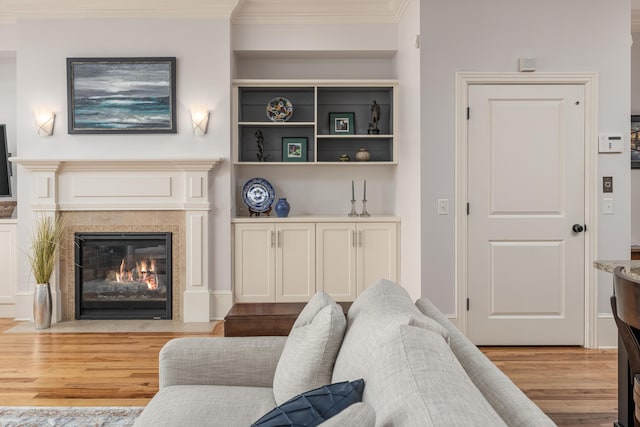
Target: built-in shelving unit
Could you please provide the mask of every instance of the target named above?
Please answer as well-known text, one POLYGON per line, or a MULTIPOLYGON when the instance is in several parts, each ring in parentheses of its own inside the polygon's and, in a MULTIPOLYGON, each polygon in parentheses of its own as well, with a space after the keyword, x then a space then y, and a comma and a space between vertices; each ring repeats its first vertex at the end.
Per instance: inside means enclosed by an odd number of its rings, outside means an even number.
POLYGON ((397 98, 396 94, 397 82, 392 80, 300 81, 248 80, 235 80, 234 85, 234 110, 233 143, 235 164, 295 165, 342 164, 346 165, 381 164, 397 164, 397 156, 395 128, 397 98), (304 162, 289 163, 284 160, 282 137, 306 138, 306 153, 304 162), (293 106, 293 114, 288 121, 272 122, 266 114, 266 107, 270 100, 278 97, 287 98, 293 106), (353 134, 333 134, 329 118, 332 113, 350 113, 354 117, 353 134), (379 134, 370 134, 369 129, 371 118, 371 107, 374 100, 380 106, 379 134), (357 162, 354 154, 363 147, 372 155, 368 162, 357 162), (260 130, 264 139, 263 161, 258 160, 257 134, 260 130), (350 158, 349 162, 341 161, 341 156, 346 154, 350 158))
MULTIPOLYGON (((397 80, 234 80, 233 85, 232 163, 238 203, 232 222, 234 233, 234 300, 238 302, 305 302, 317 291, 325 291, 339 301, 351 301, 370 284, 381 278, 399 281, 399 242, 400 218, 390 215, 376 215, 383 209, 392 210, 380 202, 389 193, 382 190, 389 182, 383 178, 394 171, 386 166, 397 165, 397 80), (245 181, 256 176, 269 180, 276 192, 276 198, 288 197, 292 204, 292 215, 286 218, 245 216, 241 190, 245 181), (363 180, 368 179, 378 205, 371 217, 349 217, 349 197, 355 180, 359 199, 363 191, 363 180), (286 98, 293 106, 291 115, 287 121, 272 121, 267 114, 267 105, 276 98, 286 98), (282 138, 302 139, 306 148, 301 159, 291 160, 282 138), (379 106, 378 132, 370 132, 373 101, 379 106), (349 118, 348 132, 336 126, 336 116, 349 118), (369 161, 357 161, 356 154, 362 147, 371 154, 369 161), (262 162, 258 159, 260 151, 257 133, 262 136, 262 162), (345 154, 351 161, 341 161, 345 154)), ((362 203, 358 200, 357 209, 362 209, 362 203)))

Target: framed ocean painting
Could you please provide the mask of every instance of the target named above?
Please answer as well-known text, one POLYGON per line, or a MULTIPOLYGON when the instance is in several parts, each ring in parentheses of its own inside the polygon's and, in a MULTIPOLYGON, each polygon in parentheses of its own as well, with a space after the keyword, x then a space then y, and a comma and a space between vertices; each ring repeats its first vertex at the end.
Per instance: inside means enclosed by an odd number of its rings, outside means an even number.
POLYGON ((68 134, 158 133, 176 133, 176 57, 157 57, 155 58, 67 58, 68 126, 68 134))

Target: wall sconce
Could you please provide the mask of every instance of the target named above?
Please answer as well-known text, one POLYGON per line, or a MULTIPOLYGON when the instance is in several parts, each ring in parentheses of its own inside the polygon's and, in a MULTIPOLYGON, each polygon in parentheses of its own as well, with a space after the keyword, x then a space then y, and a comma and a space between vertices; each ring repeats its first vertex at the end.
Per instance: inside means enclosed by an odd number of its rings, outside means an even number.
POLYGON ((39 136, 49 136, 53 135, 55 119, 55 113, 51 112, 43 112, 41 113, 36 113, 35 118, 36 116, 36 123, 38 127, 37 132, 39 136))
POLYGON ((204 109, 191 108, 191 116, 194 134, 197 136, 204 136, 207 132, 208 123, 210 114, 208 110, 204 109))

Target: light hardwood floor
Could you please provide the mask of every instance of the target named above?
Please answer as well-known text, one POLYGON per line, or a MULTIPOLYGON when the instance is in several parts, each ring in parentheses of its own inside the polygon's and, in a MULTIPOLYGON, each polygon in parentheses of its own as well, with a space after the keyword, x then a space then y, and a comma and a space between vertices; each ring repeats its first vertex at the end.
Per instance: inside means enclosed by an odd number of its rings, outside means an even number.
MULTIPOLYGON (((120 333, 116 334, 36 333, 2 333, 18 323, 8 319, 0 319, 0 406, 144 406, 158 389, 158 352, 167 341, 178 336, 222 336, 222 328, 217 326, 211 333, 120 333)), ((616 351, 585 350, 577 347, 512 348, 490 347, 481 350, 492 360, 534 401, 560 426, 611 426, 616 419, 616 390, 617 382, 616 351)))

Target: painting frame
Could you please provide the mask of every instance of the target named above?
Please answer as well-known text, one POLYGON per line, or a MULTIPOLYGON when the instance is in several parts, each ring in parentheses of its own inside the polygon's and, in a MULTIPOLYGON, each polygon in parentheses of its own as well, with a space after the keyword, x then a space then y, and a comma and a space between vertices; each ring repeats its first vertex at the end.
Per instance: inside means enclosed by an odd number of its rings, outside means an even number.
POLYGON ((631 115, 630 128, 630 151, 631 169, 640 169, 640 115, 631 115))
POLYGON ((282 162, 307 162, 307 151, 308 137, 282 137, 282 162))
POLYGON ((176 108, 176 57, 128 57, 88 58, 67 58, 67 90, 68 134, 128 134, 177 133, 176 108))
POLYGON ((355 135, 355 112, 329 112, 329 123, 330 133, 333 135, 355 135))

